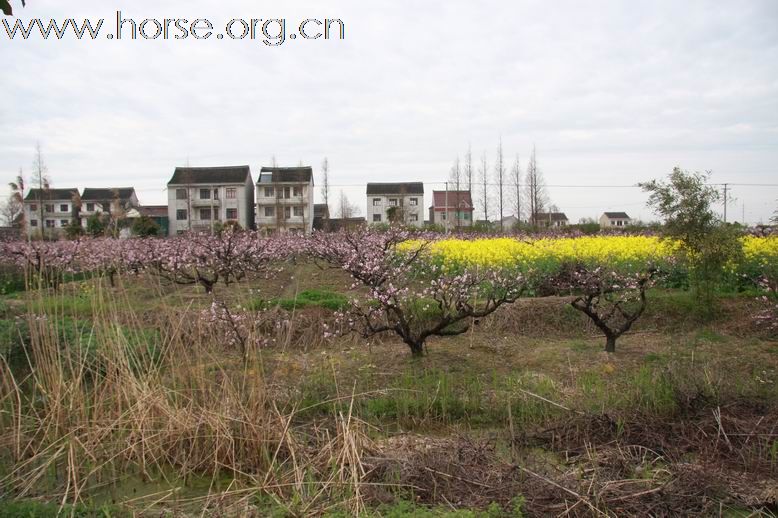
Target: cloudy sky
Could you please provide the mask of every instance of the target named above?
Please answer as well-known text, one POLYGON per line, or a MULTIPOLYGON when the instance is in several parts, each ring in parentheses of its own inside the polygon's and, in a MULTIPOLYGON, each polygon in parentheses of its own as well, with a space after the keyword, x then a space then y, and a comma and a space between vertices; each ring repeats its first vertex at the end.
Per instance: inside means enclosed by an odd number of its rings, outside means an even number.
MULTIPOLYGON (((54 187, 135 186, 143 204, 165 203, 165 185, 177 165, 250 164, 255 174, 274 157, 280 165, 311 164, 318 174, 323 157, 329 157, 334 192, 342 188, 364 213, 364 184, 369 181, 425 181, 428 195, 446 179, 453 162, 471 147, 475 162, 485 153, 491 174, 500 137, 509 164, 518 154, 522 170, 534 144, 551 200, 573 220, 597 216, 604 210, 623 210, 635 217, 652 219, 641 190, 624 186, 668 174, 674 166, 713 173, 713 183, 778 184, 778 4, 775 0, 734 2, 647 2, 451 1, 442 2, 392 1, 275 1, 191 1, 29 0, 26 8, 11 0, 20 19, 106 19, 98 40, 78 40, 70 33, 61 41, 33 36, 11 41, 0 24, 0 85, 4 97, 0 107, 0 172, 10 181, 22 167, 29 175, 36 142, 40 142, 54 187), (286 18, 287 41, 273 48, 256 39, 111 40, 117 10, 139 22, 147 18, 208 18, 220 33, 232 18, 286 18), (345 39, 293 40, 289 37, 306 18, 339 18, 345 23, 345 39)), ((778 204, 778 187, 734 186, 729 220, 766 221, 778 204)))

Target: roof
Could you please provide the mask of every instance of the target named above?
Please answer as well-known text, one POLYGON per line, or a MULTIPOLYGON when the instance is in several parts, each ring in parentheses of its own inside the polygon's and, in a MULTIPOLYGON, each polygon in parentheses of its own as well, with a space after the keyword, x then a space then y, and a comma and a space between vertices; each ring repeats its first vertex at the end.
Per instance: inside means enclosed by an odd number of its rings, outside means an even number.
POLYGON ((156 206, 143 206, 136 208, 141 215, 151 217, 168 217, 168 207, 165 205, 160 205, 156 206))
POLYGON ((262 167, 258 183, 285 182, 291 183, 308 182, 312 181, 313 177, 313 172, 311 166, 301 166, 297 167, 262 167))
POLYGON ((56 189, 52 188, 43 190, 35 188, 30 190, 25 198, 25 201, 39 201, 43 199, 47 201, 64 200, 72 200, 74 196, 78 196, 78 189, 74 188, 60 188, 56 189))
POLYGON ((447 203, 449 209, 463 209, 473 211, 473 205, 470 191, 433 191, 433 204, 432 206, 435 210, 444 211, 447 203))
POLYGON ((536 221, 568 221, 568 219, 564 213, 558 212, 553 212, 549 213, 536 213, 536 221))
POLYGON ((604 214, 607 218, 612 219, 630 219, 626 212, 605 212, 604 214))
POLYGON ((244 184, 246 180, 251 174, 250 167, 246 165, 244 166, 200 167, 177 167, 167 185, 208 184, 244 184))
POLYGON ((116 198, 120 200, 129 200, 135 192, 134 187, 122 187, 120 188, 85 188, 81 196, 81 201, 105 201, 112 200, 116 198))
POLYGON ((424 191, 423 182, 402 182, 400 183, 367 183, 366 195, 389 195, 412 194, 424 195, 424 191))

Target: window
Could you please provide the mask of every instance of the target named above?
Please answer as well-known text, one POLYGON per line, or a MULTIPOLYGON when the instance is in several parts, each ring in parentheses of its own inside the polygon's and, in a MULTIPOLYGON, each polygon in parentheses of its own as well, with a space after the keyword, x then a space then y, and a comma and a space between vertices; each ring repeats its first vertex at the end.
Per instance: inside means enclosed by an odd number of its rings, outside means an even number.
POLYGON ((68 212, 68 204, 61 204, 60 207, 60 212, 68 212))
POLYGON ((615 226, 616 224, 616 222, 612 220, 611 222, 611 226, 615 226))
POLYGON ((465 212, 463 215, 463 219, 466 220, 470 220, 471 218, 471 214, 469 212, 465 212))
POLYGON ((264 196, 267 197, 273 197, 274 195, 274 191, 273 187, 265 187, 264 190, 264 196))
POLYGON ((373 206, 380 206, 381 204, 381 199, 379 198, 373 198, 373 206))
POLYGON ((417 206, 418 204, 418 199, 416 198, 410 198, 409 202, 410 206, 417 206))
POLYGON ((183 209, 178 209, 176 212, 176 219, 180 221, 185 220, 187 220, 187 210, 183 209))
POLYGON ((95 207, 95 204, 93 203, 87 203, 86 206, 86 210, 90 212, 94 211, 95 207))
POLYGON ((236 208, 230 208, 226 209, 226 219, 231 220, 237 220, 238 216, 238 213, 236 208))
POLYGON ((226 198, 229 199, 234 199, 236 198, 237 190, 236 188, 227 188, 226 191, 226 198))
POLYGON ((183 200, 187 198, 187 193, 186 189, 182 188, 178 188, 177 190, 176 188, 176 199, 181 200, 183 200))
POLYGON ((290 187, 284 187, 284 192, 283 190, 284 196, 282 196, 286 199, 289 199, 291 196, 291 191, 290 187))
POLYGON ((102 203, 102 208, 104 212, 110 212, 110 203, 106 202, 104 203, 102 203))
POLYGON ((219 199, 219 192, 218 188, 217 188, 213 190, 213 195, 214 199, 219 199))
POLYGON ((211 220, 212 213, 210 208, 201 208, 199 212, 199 219, 202 220, 211 220))
POLYGON ((61 220, 60 222, 60 226, 62 227, 66 227, 69 223, 69 221, 67 220, 61 220))
POLYGON ((293 188, 293 196, 297 197, 301 197, 302 195, 302 187, 297 186, 293 188))
POLYGON ((417 222, 418 220, 418 215, 416 214, 411 214, 410 217, 410 221, 413 222, 417 222))
POLYGON ((200 199, 210 199, 211 195, 211 193, 210 189, 200 189, 200 199))
POLYGON ((35 211, 37 211, 37 204, 31 204, 30 206, 30 210, 34 212, 35 211))
POLYGON ((446 220, 447 219, 446 215, 447 216, 445 212, 441 214, 441 218, 442 220, 446 220))
POLYGON ((303 217, 304 213, 303 207, 295 206, 293 209, 294 216, 299 217, 303 217))
MULTIPOLYGON (((291 207, 284 207, 284 219, 290 219, 291 215, 291 207)), ((287 189, 288 191, 288 188, 287 189)))
POLYGON ((49 213, 53 213, 54 211, 54 205, 52 204, 46 204, 45 207, 45 212, 49 213))
POLYGON ((36 220, 30 220, 30 226, 33 227, 37 227, 38 225, 38 221, 36 220))
POLYGON ((398 200, 393 198, 390 198, 389 201, 389 205, 392 206, 397 206, 398 204, 398 200))
POLYGON ((46 220, 45 225, 46 223, 46 228, 54 228, 55 226, 55 221, 53 220, 46 220))
POLYGON ((374 214, 373 217, 373 222, 381 222, 381 215, 379 214, 374 214))
POLYGON ((624 221, 621 220, 617 221, 617 226, 621 227, 622 225, 623 227, 623 222, 624 221))
POLYGON ((264 216, 267 217, 273 217, 274 215, 274 208, 272 207, 264 207, 264 216))

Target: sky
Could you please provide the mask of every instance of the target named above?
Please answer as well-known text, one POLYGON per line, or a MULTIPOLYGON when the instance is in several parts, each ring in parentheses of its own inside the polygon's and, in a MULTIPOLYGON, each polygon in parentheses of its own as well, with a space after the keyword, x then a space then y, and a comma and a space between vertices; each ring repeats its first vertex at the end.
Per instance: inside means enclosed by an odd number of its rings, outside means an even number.
MULTIPOLYGON (((665 177, 676 166, 692 171, 711 171, 711 183, 752 184, 730 186, 729 221, 766 222, 778 206, 778 1, 729 2, 539 1, 329 1, 203 1, 29 0, 23 9, 19 0, 9 0, 22 20, 106 19, 97 40, 32 36, 10 40, 0 19, 0 92, 0 170, 5 184, 22 171, 30 176, 35 146, 39 142, 54 187, 135 187, 143 204, 166 204, 165 186, 176 166, 250 165, 256 179, 260 168, 275 160, 280 166, 312 165, 319 185, 322 159, 330 160, 331 206, 342 190, 364 215, 366 182, 424 181, 428 207, 433 189, 443 189, 454 161, 471 150, 475 168, 485 153, 491 183, 500 138, 508 169, 517 158, 523 172, 534 146, 550 200, 574 222, 612 210, 648 221, 654 219, 636 182, 665 177), (220 34, 231 19, 285 19, 287 40, 270 47, 260 39, 137 39, 109 39, 119 9, 124 19, 209 19, 220 34), (307 18, 343 20, 345 39, 290 39, 307 18)), ((512 213, 513 200, 506 195, 505 214, 512 213)), ((497 215, 496 200, 491 196, 490 218, 497 215)), ((278 24, 266 27, 275 36, 278 24)))

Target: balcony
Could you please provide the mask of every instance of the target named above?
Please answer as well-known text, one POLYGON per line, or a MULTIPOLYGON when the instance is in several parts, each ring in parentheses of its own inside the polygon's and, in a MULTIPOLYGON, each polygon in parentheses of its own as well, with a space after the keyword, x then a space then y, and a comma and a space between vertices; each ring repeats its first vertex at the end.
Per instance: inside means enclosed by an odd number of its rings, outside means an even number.
POLYGON ((193 207, 220 207, 220 199, 201 199, 198 197, 193 199, 190 202, 193 207))

